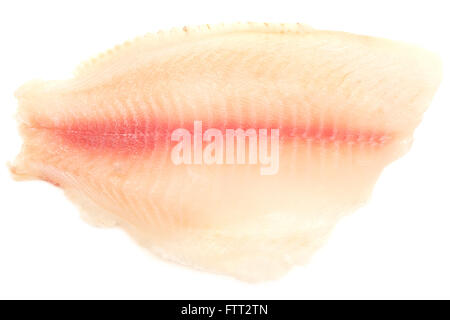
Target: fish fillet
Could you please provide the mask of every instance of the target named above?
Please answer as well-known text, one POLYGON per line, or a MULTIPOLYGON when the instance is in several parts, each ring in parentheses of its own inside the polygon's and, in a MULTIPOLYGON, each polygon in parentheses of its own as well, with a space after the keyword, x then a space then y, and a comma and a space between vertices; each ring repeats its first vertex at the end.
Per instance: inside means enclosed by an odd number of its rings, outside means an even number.
POLYGON ((302 24, 242 24, 192 27, 146 35, 124 44, 80 66, 72 79, 48 81, 35 80, 25 84, 16 93, 19 103, 18 120, 24 146, 10 169, 16 179, 40 179, 58 186, 80 209, 86 219, 96 225, 122 227, 143 246, 164 259, 205 271, 224 274, 246 281, 260 281, 278 278, 295 265, 306 263, 314 251, 321 246, 338 220, 366 202, 377 178, 386 165, 403 155, 410 147, 414 131, 431 101, 441 79, 441 63, 439 58, 424 49, 388 40, 340 32, 315 30, 302 24), (231 135, 230 144, 234 149, 224 149, 229 129, 246 133, 238 146, 239 137, 231 135), (184 135, 185 140, 175 140, 174 134, 179 128, 184 135))

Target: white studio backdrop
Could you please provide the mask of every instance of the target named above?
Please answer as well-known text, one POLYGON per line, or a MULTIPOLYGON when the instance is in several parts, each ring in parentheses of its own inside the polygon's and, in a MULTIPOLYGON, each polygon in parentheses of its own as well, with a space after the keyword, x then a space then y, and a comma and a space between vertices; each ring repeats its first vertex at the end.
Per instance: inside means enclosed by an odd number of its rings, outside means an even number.
POLYGON ((448 1, 170 1, 10 1, 0 3, 1 48, 0 53, 1 150, 0 184, 2 199, 0 209, 0 298, 120 298, 165 299, 276 299, 331 298, 450 298, 450 168, 450 103, 448 75, 448 63, 450 59, 448 1), (368 204, 339 223, 328 241, 307 266, 294 268, 289 274, 279 280, 255 285, 239 282, 230 278, 202 273, 166 263, 149 255, 118 229, 97 229, 82 221, 75 206, 66 199, 61 190, 43 182, 15 183, 10 176, 5 163, 15 158, 21 143, 14 118, 16 103, 13 93, 24 82, 34 78, 53 79, 68 77, 79 62, 126 40, 149 32, 187 25, 210 24, 237 21, 280 22, 302 22, 319 29, 339 30, 411 42, 439 53, 444 61, 444 80, 415 135, 415 141, 409 153, 386 168, 379 180, 368 204))

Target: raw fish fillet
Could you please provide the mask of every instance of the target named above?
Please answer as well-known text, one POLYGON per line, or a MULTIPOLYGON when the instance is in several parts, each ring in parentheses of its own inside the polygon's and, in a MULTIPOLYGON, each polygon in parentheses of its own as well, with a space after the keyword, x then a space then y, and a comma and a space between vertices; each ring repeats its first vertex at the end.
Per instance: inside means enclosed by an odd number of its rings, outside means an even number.
POLYGON ((10 168, 16 179, 40 179, 58 186, 81 210, 86 219, 96 225, 122 227, 143 246, 162 258, 198 269, 232 276, 245 281, 260 281, 278 278, 295 265, 306 263, 314 251, 321 246, 338 220, 366 202, 377 178, 385 166, 406 153, 411 144, 413 133, 432 99, 441 79, 441 63, 439 58, 424 49, 388 40, 339 32, 316 30, 303 25, 243 24, 196 27, 146 35, 118 47, 82 65, 72 79, 51 81, 34 80, 21 87, 16 94, 19 102, 18 121, 24 142, 21 152, 10 168), (218 136, 202 142, 202 136, 209 128, 221 132, 239 128, 270 137, 266 145, 257 145, 258 151, 268 152, 251 159, 250 135, 242 150, 237 147, 229 153, 230 161, 219 151, 218 136), (179 128, 191 134, 197 149, 178 149, 172 133, 179 128), (271 154, 272 146, 277 146, 277 158, 271 154), (173 160, 177 152, 183 162, 173 160), (235 160, 245 152, 241 162, 235 160), (215 156, 208 161, 205 154, 215 156))

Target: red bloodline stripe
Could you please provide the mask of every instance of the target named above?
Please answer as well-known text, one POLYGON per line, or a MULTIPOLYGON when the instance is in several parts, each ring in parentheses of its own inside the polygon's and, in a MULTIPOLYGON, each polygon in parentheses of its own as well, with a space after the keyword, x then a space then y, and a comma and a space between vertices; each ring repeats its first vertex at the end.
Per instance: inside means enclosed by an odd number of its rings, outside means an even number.
MULTIPOLYGON (((168 128, 155 121, 149 122, 138 120, 136 125, 124 125, 118 126, 112 121, 77 121, 68 126, 60 126, 46 129, 52 130, 68 144, 88 149, 113 149, 117 151, 139 151, 157 148, 159 144, 164 145, 171 136, 172 132, 179 128, 187 129, 193 136, 194 126, 193 121, 184 123, 188 125, 180 126, 172 125, 168 128), (158 139, 148 139, 152 134, 157 134, 158 139), (147 131, 148 135, 144 135, 147 131)), ((383 132, 377 132, 366 130, 348 130, 347 128, 340 130, 334 130, 334 126, 326 125, 321 128, 318 123, 311 125, 307 128, 306 126, 294 126, 290 123, 279 128, 274 124, 267 127, 260 127, 254 128, 246 123, 239 125, 238 123, 228 122, 225 128, 223 120, 207 125, 207 122, 202 122, 202 133, 211 128, 219 129, 225 136, 225 129, 254 129, 258 133, 260 129, 268 129, 267 135, 270 136, 270 129, 279 129, 279 133, 280 141, 287 141, 290 139, 299 138, 313 142, 336 141, 351 143, 360 143, 383 144, 393 136, 383 132)), ((133 123, 125 121, 120 123, 133 123)))

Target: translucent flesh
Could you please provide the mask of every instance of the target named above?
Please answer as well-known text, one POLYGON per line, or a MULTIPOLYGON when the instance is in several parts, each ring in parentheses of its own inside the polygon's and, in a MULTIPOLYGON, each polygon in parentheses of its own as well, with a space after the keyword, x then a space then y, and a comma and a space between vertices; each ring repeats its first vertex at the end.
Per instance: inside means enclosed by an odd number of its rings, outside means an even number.
POLYGON ((413 132, 430 102, 440 80, 440 60, 425 50, 393 41, 337 32, 316 30, 300 25, 240 24, 227 26, 187 28, 157 35, 148 35, 120 47, 84 65, 71 80, 33 81, 18 89, 20 130, 24 140, 22 151, 10 169, 17 179, 45 179, 63 189, 69 198, 81 208, 88 220, 96 224, 121 226, 152 252, 166 259, 207 271, 227 274, 250 282, 277 278, 296 264, 303 264, 323 242, 337 221, 367 201, 376 180, 384 167, 407 151, 411 144, 413 132), (280 128, 279 171, 274 175, 260 175, 260 166, 247 164, 235 165, 175 165, 170 158, 171 148, 170 133, 174 128, 191 126, 194 120, 202 120, 205 129, 280 128))

